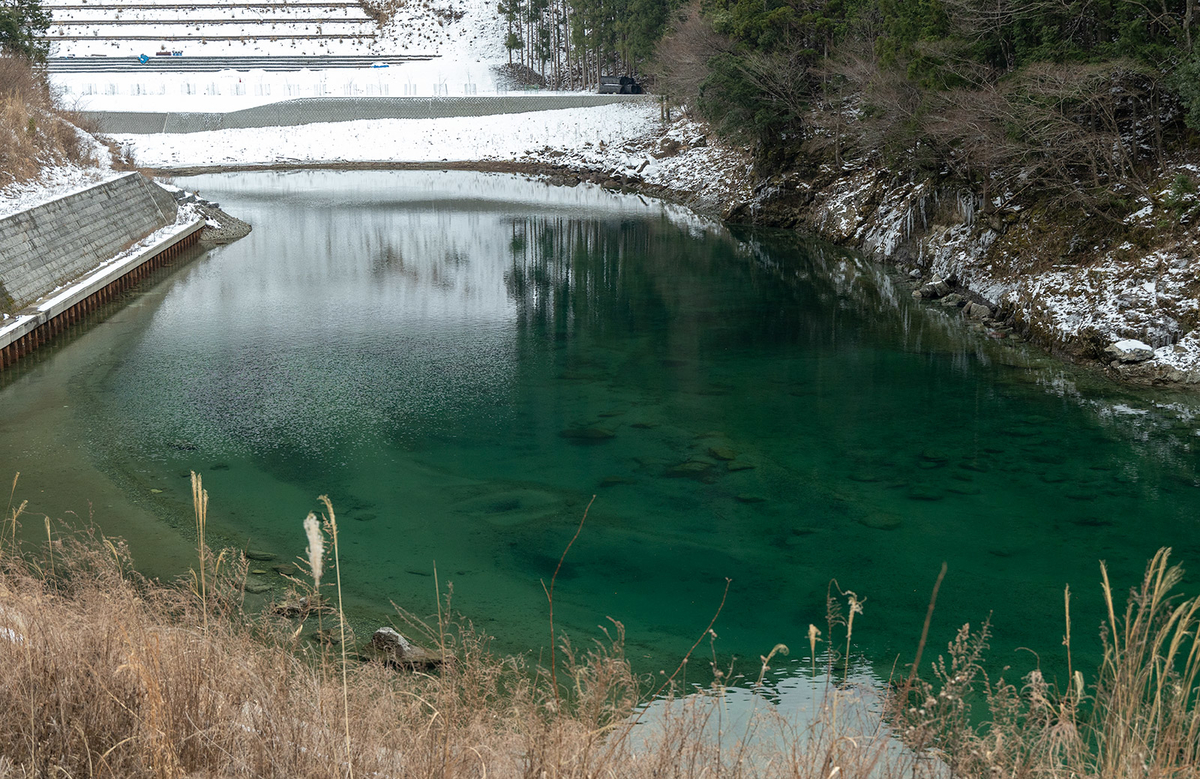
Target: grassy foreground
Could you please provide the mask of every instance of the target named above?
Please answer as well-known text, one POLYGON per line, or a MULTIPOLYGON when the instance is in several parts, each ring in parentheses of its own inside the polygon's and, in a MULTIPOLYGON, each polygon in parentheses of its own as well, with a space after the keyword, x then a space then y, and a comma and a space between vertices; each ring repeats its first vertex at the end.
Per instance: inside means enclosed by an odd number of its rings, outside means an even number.
MULTIPOLYGON (((1182 573, 1160 551, 1123 611, 1109 597, 1104 664, 1091 678, 1073 670, 1070 690, 1053 690, 1035 671, 1018 686, 987 678, 980 667, 988 629, 964 629, 926 671, 893 684, 884 701, 843 683, 838 659, 851 645, 857 597, 831 588, 826 644, 815 627, 809 633, 814 672, 827 680, 815 720, 796 726, 764 700, 731 728, 720 680, 701 695, 672 698, 674 676, 640 681, 623 656, 619 623, 608 642, 580 651, 563 639, 542 668, 531 668, 521 658, 496 656, 468 622, 446 618, 420 636, 444 662, 427 670, 399 669, 364 655, 337 606, 336 588, 298 580, 291 602, 315 605, 310 609, 252 612, 242 606, 247 561, 236 551, 214 554, 201 543, 194 576, 171 585, 147 580, 134 571, 126 546, 93 530, 72 532, 46 522, 45 542, 17 544, 21 507, 10 507, 0 528, 0 777, 353 777, 951 777, 1200 777, 1200 719, 1196 705, 1200 600, 1170 596, 1182 573), (316 622, 326 642, 309 640, 316 622), (652 715, 641 704, 659 695, 652 715)), ((310 574, 336 576, 337 520, 327 502, 325 516, 297 524, 297 548, 307 535, 310 574)), ((206 495, 196 480, 197 531, 203 540, 206 495)), ((788 650, 777 646, 762 659, 763 674, 773 654, 788 650)))

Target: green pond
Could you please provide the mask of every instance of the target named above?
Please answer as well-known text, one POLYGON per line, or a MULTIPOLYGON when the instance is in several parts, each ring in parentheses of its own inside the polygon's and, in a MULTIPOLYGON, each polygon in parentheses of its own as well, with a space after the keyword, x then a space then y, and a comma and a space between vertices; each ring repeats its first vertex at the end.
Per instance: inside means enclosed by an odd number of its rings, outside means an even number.
MULTIPOLYGON (((737 655, 748 674, 776 642, 792 646, 781 672, 807 667, 809 623, 823 628, 830 580, 866 600, 852 637, 857 662, 881 676, 912 657, 939 566, 949 564, 931 629, 933 647, 942 647, 959 625, 992 617, 994 662, 1022 670, 1037 662, 1062 679, 1062 587, 1070 583, 1077 652, 1094 657, 1100 620, 1099 560, 1124 593, 1157 547, 1170 544, 1181 561, 1200 565, 1196 400, 1120 389, 1009 339, 996 340, 938 306, 918 303, 893 270, 789 232, 724 227, 669 205, 588 187, 556 188, 514 177, 457 171, 227 173, 179 180, 255 226, 251 236, 164 271, 89 326, 4 375, 0 401, 0 479, 21 470, 16 497, 30 499, 30 515, 86 519, 129 539, 137 562, 155 575, 176 575, 193 563, 189 471, 201 472, 210 495, 210 532, 220 541, 293 559, 305 549, 301 520, 328 493, 340 519, 343 580, 358 626, 384 624, 395 603, 422 616, 436 612, 434 570, 456 609, 492 635, 503 651, 543 652, 549 638, 544 587, 594 495, 584 528, 557 577, 556 626, 584 645, 619 619, 637 671, 671 670, 708 624, 730 582, 714 645, 722 664, 737 655)), ((283 581, 270 569, 253 579, 280 588, 283 581)))

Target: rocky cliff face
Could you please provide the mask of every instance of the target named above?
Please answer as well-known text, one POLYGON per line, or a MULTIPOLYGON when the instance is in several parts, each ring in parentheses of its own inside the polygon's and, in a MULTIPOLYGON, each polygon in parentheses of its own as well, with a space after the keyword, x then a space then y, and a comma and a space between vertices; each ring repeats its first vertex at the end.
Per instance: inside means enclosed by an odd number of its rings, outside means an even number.
MULTIPOLYGON (((1200 387, 1200 303, 1200 233, 1192 220, 1200 211, 1195 195, 1168 189, 1137 204, 1142 207, 1118 225, 1099 216, 1073 217, 1053 208, 985 207, 973 194, 899 178, 880 168, 837 170, 825 166, 811 174, 785 173, 759 183, 750 198, 732 205, 725 215, 730 220, 810 230, 833 242, 854 248, 907 269, 915 296, 958 307, 964 316, 989 328, 997 338, 1017 333, 1064 357, 1101 363, 1114 378, 1135 383, 1200 387)), ((1162 177, 1165 182, 1200 171, 1183 164, 1162 177)))

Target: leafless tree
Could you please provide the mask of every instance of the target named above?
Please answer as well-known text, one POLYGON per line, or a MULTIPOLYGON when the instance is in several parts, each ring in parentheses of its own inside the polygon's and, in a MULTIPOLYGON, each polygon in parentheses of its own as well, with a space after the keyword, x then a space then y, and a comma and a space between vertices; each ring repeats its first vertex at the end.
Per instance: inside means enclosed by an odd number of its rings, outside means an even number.
POLYGON ((681 101, 693 104, 708 73, 707 64, 710 59, 718 54, 732 50, 732 43, 727 37, 716 32, 709 21, 703 17, 698 2, 693 2, 679 10, 674 23, 658 44, 655 56, 656 68, 655 77, 661 91, 681 101))

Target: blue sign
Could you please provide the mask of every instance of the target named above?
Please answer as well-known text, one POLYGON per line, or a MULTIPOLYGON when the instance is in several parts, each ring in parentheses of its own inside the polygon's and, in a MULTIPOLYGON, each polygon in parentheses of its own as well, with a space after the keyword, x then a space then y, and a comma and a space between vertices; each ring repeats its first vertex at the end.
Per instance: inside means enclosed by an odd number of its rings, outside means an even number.
POLYGON ((139 62, 143 65, 149 63, 149 58, 146 54, 141 54, 138 58, 139 62))

